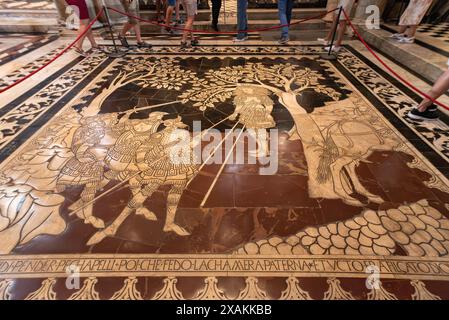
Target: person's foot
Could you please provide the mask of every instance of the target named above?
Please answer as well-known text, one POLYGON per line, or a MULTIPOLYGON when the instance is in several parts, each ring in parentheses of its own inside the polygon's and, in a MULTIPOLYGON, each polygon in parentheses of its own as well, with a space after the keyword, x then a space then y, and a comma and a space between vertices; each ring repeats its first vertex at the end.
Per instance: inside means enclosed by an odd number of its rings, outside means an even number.
POLYGON ((406 44, 410 44, 414 43, 415 39, 415 37, 407 37, 405 36, 401 38, 397 41, 400 43, 406 44))
POLYGON ((326 46, 330 45, 329 44, 329 41, 327 39, 323 38, 317 38, 317 41, 326 46))
POLYGON ((100 46, 96 45, 98 46, 93 46, 91 49, 92 52, 97 53, 101 53, 105 52, 105 51, 104 47, 100 46))
POLYGON ((74 47, 72 48, 74 52, 75 52, 79 55, 83 57, 88 57, 89 55, 90 54, 86 52, 82 49, 77 47, 74 47))
POLYGON ((191 48, 191 44, 187 42, 183 42, 182 40, 180 47, 182 48, 180 49, 184 49, 191 48))
POLYGON ((238 36, 234 38, 233 41, 236 42, 243 42, 248 40, 248 36, 238 36))
MULTIPOLYGON (((341 47, 339 46, 332 46, 332 52, 338 53, 341 49, 341 47)), ((328 46, 324 48, 325 51, 329 51, 330 50, 330 46, 328 46)))
POLYGON ((412 109, 408 114, 408 117, 415 120, 436 120, 438 119, 438 115, 436 106, 431 106, 424 111, 420 111, 416 108, 412 109))
POLYGON ((219 32, 219 28, 217 23, 212 23, 212 29, 217 32, 219 32))
POLYGON ((137 47, 140 48, 152 48, 152 45, 144 41, 140 41, 142 42, 137 42, 137 47))
POLYGON ((197 46, 199 43, 199 42, 198 38, 193 38, 191 41, 191 45, 193 46, 197 46))
POLYGON ((405 34, 401 33, 396 33, 394 34, 393 34, 389 37, 396 40, 399 40, 405 36, 405 34))
POLYGON ((287 36, 282 36, 278 41, 278 42, 280 45, 284 45, 288 44, 289 40, 289 37, 287 36))
POLYGON ((126 37, 119 35, 118 38, 121 43, 122 46, 126 48, 129 48, 130 46, 126 38, 126 37))
POLYGON ((168 27, 165 27, 166 32, 172 35, 174 34, 174 30, 173 32, 172 28, 168 27))

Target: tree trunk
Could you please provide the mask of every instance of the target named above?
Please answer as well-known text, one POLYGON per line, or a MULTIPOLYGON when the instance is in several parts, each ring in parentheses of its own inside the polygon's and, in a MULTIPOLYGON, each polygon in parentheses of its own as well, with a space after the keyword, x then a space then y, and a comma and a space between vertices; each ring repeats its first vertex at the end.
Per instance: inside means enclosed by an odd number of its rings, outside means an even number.
POLYGON ((108 88, 104 88, 102 92, 97 96, 94 99, 89 105, 88 107, 82 110, 82 115, 86 117, 90 116, 94 116, 98 114, 100 111, 101 107, 104 102, 119 86, 111 86, 108 88))
POLYGON ((336 199, 340 197, 334 192, 334 190, 332 178, 325 182, 323 182, 318 180, 319 167, 320 159, 322 155, 322 148, 325 142, 322 133, 317 124, 304 108, 298 104, 295 92, 282 92, 279 97, 279 102, 290 112, 295 124, 290 133, 290 140, 300 139, 302 143, 305 157, 307 162, 308 172, 308 186, 309 196, 312 198, 319 198, 336 199))

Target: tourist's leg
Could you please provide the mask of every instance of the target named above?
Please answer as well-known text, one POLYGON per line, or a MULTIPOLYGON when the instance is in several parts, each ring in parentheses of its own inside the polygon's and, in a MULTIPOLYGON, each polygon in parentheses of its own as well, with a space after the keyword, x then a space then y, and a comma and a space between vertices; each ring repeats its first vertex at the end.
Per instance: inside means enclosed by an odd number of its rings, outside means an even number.
POLYGON ((219 16, 221 8, 222 2, 222 0, 212 0, 212 26, 215 28, 213 29, 217 29, 218 25, 219 16))
MULTIPOLYGON (((442 95, 449 90, 449 69, 444 72, 436 82, 432 88, 427 94, 429 96, 434 99, 437 99, 442 95)), ((432 106, 432 101, 426 98, 419 104, 420 105, 416 108, 421 112, 425 111, 431 104, 432 106)))
POLYGON ((166 20, 165 22, 167 31, 168 30, 170 30, 169 26, 171 25, 171 21, 175 5, 176 5, 176 0, 167 0, 168 3, 166 4, 168 5, 166 13, 166 20))
POLYGON ((279 0, 278 3, 278 11, 280 23, 280 24, 284 26, 281 29, 281 38, 285 38, 288 37, 289 29, 289 27, 287 26, 289 23, 287 17, 287 4, 288 0, 279 0))
POLYGON ((336 43, 335 44, 336 47, 340 47, 342 44, 343 39, 345 34, 347 24, 346 20, 342 20, 344 21, 340 21, 338 30, 337 39, 336 43))
POLYGON ((411 37, 411 38, 415 37, 415 35, 417 31, 418 27, 417 25, 412 25, 414 26, 409 26, 406 31, 405 33, 407 37, 411 37))
POLYGON ((246 0, 238 0, 237 5, 238 17, 237 15, 238 31, 239 31, 238 36, 239 39, 244 38, 248 35, 247 34, 246 30, 248 29, 247 22, 247 9, 248 1, 246 0))

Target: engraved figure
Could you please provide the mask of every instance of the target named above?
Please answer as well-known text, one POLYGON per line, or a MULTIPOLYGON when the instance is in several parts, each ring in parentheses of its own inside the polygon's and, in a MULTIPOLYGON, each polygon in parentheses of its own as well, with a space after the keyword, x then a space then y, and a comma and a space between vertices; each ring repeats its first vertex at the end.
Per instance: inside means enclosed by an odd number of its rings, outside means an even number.
MULTIPOLYGON (((95 233, 88 242, 87 245, 92 245, 102 241, 105 237, 115 235, 119 227, 130 214, 134 211, 149 220, 158 220, 155 214, 142 205, 160 186, 166 185, 170 186, 167 198, 167 207, 165 224, 163 230, 165 232, 174 232, 182 237, 191 234, 186 230, 175 223, 175 219, 177 207, 182 194, 188 182, 194 177, 198 170, 197 160, 195 161, 193 152, 189 152, 186 160, 182 162, 176 162, 172 161, 172 154, 178 152, 175 147, 190 133, 183 128, 188 127, 182 122, 180 116, 175 119, 170 119, 163 121, 165 127, 162 131, 152 134, 150 139, 140 145, 136 152, 135 163, 132 165, 138 167, 137 172, 127 177, 129 180, 129 186, 132 192, 133 196, 127 205, 120 214, 108 227, 95 233)), ((194 147, 193 145, 188 145, 190 149, 194 147)))
POLYGON ((235 94, 234 103, 236 107, 233 114, 228 118, 231 120, 237 120, 244 125, 248 130, 249 135, 257 142, 257 150, 250 150, 250 153, 255 154, 259 153, 259 156, 266 156, 268 152, 268 144, 267 129, 277 126, 271 114, 273 108, 274 102, 269 96, 270 92, 266 89, 252 85, 240 85, 235 89, 234 96, 235 94))

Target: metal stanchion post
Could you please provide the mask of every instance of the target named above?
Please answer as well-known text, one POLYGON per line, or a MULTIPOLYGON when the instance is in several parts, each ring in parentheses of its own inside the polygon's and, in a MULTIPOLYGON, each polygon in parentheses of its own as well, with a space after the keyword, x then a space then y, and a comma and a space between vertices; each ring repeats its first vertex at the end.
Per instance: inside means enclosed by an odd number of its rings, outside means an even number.
POLYGON ((106 16, 106 18, 108 26, 113 43, 114 48, 115 52, 112 52, 108 54, 110 57, 115 58, 121 57, 125 55, 126 55, 126 53, 118 50, 115 39, 114 34, 110 20, 108 9, 106 5, 105 4, 104 0, 102 0, 103 10, 106 16))
POLYGON ((342 13, 343 7, 340 7, 339 10, 337 17, 337 22, 336 22, 332 37, 332 39, 329 48, 329 52, 325 54, 320 55, 320 56, 322 59, 331 60, 336 60, 337 58, 338 57, 334 54, 332 52, 336 35, 340 22, 341 15, 342 13))

